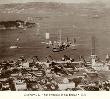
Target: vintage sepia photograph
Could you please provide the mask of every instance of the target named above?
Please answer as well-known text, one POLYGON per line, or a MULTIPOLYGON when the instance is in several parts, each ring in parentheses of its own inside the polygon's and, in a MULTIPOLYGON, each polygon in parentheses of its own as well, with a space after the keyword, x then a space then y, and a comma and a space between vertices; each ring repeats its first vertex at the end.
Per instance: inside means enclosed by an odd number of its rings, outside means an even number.
POLYGON ((110 0, 0 0, 0 91, 110 91, 110 0))

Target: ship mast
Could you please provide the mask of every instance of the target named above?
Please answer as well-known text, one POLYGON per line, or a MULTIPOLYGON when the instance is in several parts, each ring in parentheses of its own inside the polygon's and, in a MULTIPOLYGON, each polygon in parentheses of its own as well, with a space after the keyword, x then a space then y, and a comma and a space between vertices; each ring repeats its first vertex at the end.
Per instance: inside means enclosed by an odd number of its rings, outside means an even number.
POLYGON ((60 35, 60 44, 61 42, 61 35, 62 31, 61 30, 59 31, 60 35))
POLYGON ((76 42, 76 38, 75 36, 76 28, 77 28, 74 24, 72 27, 73 27, 73 42, 74 46, 76 42))
POLYGON ((37 23, 37 34, 39 34, 40 30, 40 23, 37 23))

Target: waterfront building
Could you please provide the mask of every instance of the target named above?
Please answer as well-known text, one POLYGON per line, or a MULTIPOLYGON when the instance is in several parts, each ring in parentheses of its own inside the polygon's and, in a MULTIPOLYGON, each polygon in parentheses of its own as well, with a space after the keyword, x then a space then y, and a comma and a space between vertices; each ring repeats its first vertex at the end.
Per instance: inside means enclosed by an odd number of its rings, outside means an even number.
POLYGON ((91 55, 91 61, 92 65, 91 63, 92 67, 93 68, 96 70, 101 71, 109 71, 110 69, 110 64, 100 61, 96 55, 91 55))
POLYGON ((16 91, 23 91, 27 90, 27 85, 25 81, 25 80, 19 79, 21 80, 14 80, 14 84, 15 84, 16 91))

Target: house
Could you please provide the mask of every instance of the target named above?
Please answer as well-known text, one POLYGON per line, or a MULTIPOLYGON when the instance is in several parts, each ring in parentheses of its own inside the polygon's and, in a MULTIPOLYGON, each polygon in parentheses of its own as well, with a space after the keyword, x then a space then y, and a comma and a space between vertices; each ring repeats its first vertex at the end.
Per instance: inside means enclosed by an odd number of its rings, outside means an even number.
POLYGON ((25 81, 26 80, 19 79, 21 80, 18 79, 16 80, 14 80, 15 87, 16 91, 23 91, 27 90, 27 85, 25 81))

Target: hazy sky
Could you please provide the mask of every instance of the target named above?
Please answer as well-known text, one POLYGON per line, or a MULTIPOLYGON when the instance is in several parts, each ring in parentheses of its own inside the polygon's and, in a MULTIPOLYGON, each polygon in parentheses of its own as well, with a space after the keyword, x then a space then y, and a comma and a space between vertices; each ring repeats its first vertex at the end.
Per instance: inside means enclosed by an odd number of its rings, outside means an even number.
POLYGON ((32 2, 61 2, 70 3, 74 3, 87 2, 87 3, 97 1, 106 2, 110 2, 110 0, 0 0, 0 4, 11 3, 19 3, 32 2))

